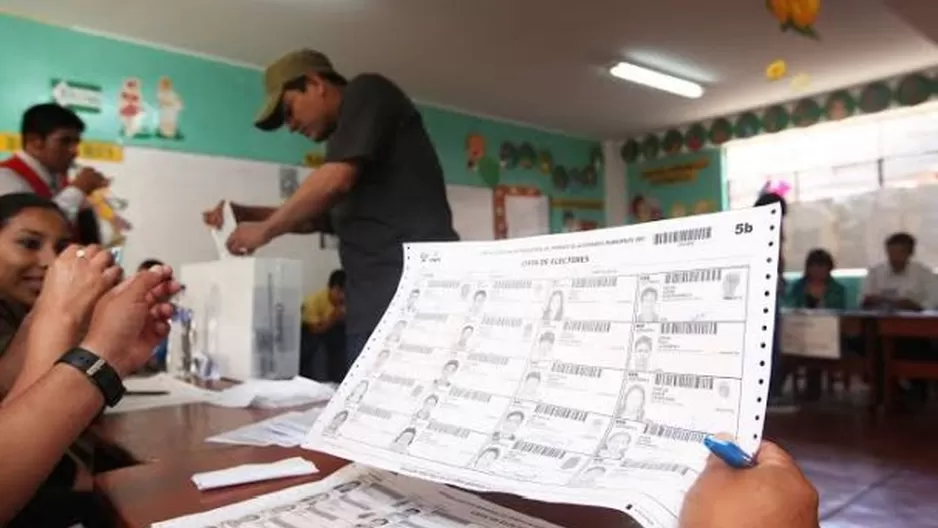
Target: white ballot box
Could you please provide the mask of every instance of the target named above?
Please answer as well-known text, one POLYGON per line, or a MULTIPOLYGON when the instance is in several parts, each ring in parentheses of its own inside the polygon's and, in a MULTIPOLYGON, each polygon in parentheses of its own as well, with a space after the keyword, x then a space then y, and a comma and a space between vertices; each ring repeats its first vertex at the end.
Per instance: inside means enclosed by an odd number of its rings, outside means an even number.
MULTIPOLYGON (((296 260, 269 258, 250 258, 244 257, 181 266, 180 280, 186 288, 178 303, 192 312, 188 340, 189 358, 208 357, 220 376, 236 380, 257 379, 283 379, 297 376, 299 368, 302 286, 301 263, 296 260)), ((186 357, 185 326, 174 324, 169 346, 170 362, 178 365, 174 358, 186 357)))
POLYGON ((783 314, 781 322, 781 330, 782 334, 781 345, 783 354, 824 359, 839 359, 841 355, 839 317, 835 314, 819 312, 793 312, 783 314))

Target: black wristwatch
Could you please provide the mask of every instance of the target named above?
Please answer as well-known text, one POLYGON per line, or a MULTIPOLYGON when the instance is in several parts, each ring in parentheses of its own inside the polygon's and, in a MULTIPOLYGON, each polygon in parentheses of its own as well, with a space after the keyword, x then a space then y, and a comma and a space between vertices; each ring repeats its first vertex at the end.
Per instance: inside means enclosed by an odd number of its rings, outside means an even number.
POLYGON ((118 374, 106 360, 83 348, 75 348, 65 353, 57 362, 67 364, 79 370, 89 377, 102 394, 107 405, 112 408, 121 400, 125 392, 125 388, 118 374))

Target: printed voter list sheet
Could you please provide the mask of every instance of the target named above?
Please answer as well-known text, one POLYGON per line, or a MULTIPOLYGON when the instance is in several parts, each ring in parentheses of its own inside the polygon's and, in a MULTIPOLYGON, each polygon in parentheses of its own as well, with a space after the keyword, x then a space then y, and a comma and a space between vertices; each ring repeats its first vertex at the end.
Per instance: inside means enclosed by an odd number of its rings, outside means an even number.
POLYGON ((350 373, 313 428, 304 446, 379 468, 470 489, 511 493, 539 500, 604 506, 623 510, 647 527, 675 527, 683 496, 704 466, 708 453, 701 441, 709 434, 733 433, 744 450, 753 454, 761 439, 770 368, 779 252, 780 209, 770 206, 603 230, 500 241, 409 245, 404 248, 405 267, 395 298, 350 373))
POLYGON ((314 527, 349 528, 558 528, 552 524, 529 517, 488 502, 465 492, 434 484, 351 464, 324 480, 291 488, 218 509, 155 524, 153 528, 299 528, 314 527))

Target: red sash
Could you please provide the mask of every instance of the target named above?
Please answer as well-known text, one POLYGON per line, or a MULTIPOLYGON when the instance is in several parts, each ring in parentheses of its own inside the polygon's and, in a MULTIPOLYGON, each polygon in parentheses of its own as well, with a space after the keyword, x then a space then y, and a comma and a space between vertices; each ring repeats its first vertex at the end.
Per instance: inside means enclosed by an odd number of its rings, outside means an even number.
MULTIPOLYGON (((35 194, 43 198, 52 200, 53 193, 51 188, 41 177, 37 172, 18 156, 15 155, 4 161, 0 162, 0 168, 4 168, 9 169, 18 174, 30 187, 35 194)), ((73 236, 75 240, 79 239, 77 235, 77 226, 73 226, 73 236)), ((65 182, 63 177, 63 184, 65 182)))

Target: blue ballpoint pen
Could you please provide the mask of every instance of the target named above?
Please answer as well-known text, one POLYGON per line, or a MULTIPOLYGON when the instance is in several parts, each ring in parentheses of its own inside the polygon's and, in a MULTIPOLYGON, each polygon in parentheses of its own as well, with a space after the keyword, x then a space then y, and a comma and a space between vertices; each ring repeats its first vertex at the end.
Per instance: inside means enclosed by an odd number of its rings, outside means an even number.
POLYGON ((754 467, 754 460, 737 445, 733 442, 723 440, 710 436, 704 439, 704 445, 714 454, 730 466, 737 469, 744 469, 754 467))

